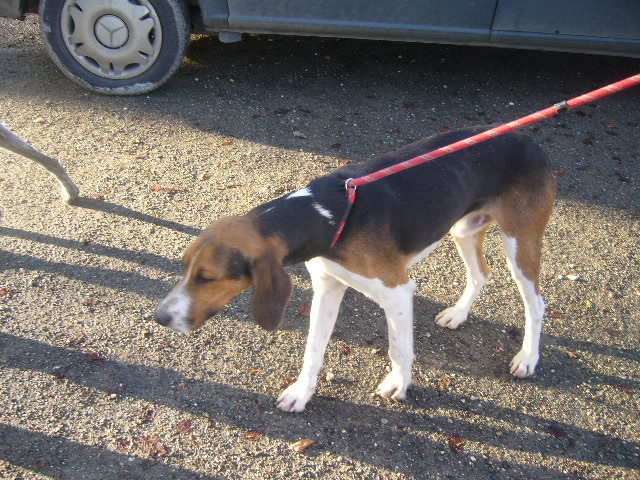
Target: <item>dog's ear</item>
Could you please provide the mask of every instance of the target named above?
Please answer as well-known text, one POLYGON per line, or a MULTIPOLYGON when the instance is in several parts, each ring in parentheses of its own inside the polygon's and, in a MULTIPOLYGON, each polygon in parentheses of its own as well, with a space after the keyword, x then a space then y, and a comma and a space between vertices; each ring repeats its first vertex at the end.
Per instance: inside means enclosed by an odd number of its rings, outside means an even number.
POLYGON ((269 331, 277 329, 282 324, 285 308, 289 301, 292 291, 292 283, 282 264, 273 253, 267 253, 254 261, 251 273, 254 288, 251 306, 253 317, 260 326, 269 331))

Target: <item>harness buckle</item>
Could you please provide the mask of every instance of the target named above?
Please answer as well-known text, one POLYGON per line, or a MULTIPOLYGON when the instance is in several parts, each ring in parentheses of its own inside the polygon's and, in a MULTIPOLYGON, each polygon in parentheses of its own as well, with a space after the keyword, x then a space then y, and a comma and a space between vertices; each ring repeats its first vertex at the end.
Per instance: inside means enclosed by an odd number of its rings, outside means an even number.
POLYGON ((345 181, 345 187, 346 195, 350 203, 353 204, 355 200, 356 190, 357 186, 352 184, 352 183, 354 179, 350 178, 345 181))

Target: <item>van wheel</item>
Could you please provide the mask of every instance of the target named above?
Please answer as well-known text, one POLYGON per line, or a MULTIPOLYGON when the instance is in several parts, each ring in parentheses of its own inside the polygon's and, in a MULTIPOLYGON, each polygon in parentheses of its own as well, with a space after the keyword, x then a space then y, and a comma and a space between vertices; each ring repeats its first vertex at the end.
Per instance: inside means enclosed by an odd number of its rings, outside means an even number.
POLYGON ((42 0, 39 8, 41 30, 50 56, 63 73, 76 83, 93 91, 114 95, 129 95, 146 93, 165 83, 182 62, 189 37, 188 16, 185 3, 180 0, 113 0, 101 2, 90 0, 42 0))

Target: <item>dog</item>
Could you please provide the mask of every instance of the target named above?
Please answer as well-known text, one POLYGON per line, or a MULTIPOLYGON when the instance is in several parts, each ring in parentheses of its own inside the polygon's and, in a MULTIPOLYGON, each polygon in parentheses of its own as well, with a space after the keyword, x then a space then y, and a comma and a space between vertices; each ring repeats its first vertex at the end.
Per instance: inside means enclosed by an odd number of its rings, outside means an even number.
POLYGON ((276 399, 280 410, 301 413, 314 393, 323 358, 346 287, 355 288, 383 307, 388 324, 390 372, 376 390, 381 397, 403 400, 411 381, 413 354, 413 294, 415 286, 406 269, 430 254, 449 231, 466 266, 467 284, 459 301, 436 316, 437 325, 454 330, 465 322, 474 301, 491 275, 483 254, 483 235, 494 222, 501 228, 508 265, 525 305, 525 328, 522 348, 510 362, 510 372, 518 378, 533 375, 539 358, 539 341, 545 306, 540 292, 539 273, 543 234, 554 204, 556 181, 544 152, 530 137, 518 132, 511 132, 358 188, 358 194, 336 246, 329 246, 349 205, 345 192, 345 180, 359 177, 474 135, 487 128, 464 128, 421 140, 392 153, 383 154, 371 160, 345 166, 312 181, 306 187, 252 209, 244 215, 223 218, 213 223, 186 249, 183 259, 184 269, 181 279, 155 310, 155 321, 180 332, 195 330, 241 292, 253 285, 251 312, 258 324, 271 332, 280 326, 293 287, 284 267, 306 261, 313 288, 310 324, 302 368, 297 380, 276 399))
POLYGON ((60 163, 55 159, 44 154, 36 150, 11 131, 0 121, 0 146, 15 153, 30 159, 38 163, 57 177, 61 185, 61 194, 64 201, 70 204, 76 200, 79 194, 79 190, 60 163))

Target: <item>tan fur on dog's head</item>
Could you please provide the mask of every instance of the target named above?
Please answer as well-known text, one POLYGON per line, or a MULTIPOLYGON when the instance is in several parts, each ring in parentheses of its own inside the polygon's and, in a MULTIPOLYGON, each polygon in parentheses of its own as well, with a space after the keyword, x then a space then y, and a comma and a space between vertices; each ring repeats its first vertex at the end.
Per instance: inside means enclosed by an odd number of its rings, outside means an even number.
POLYGON ((281 325, 285 308, 290 298, 292 290, 291 281, 282 264, 286 251, 280 240, 273 238, 264 238, 244 215, 222 219, 212 224, 186 249, 183 258, 183 276, 176 286, 159 305, 154 318, 161 324, 185 332, 198 328, 209 318, 219 311, 237 295, 253 285, 252 314, 259 325, 271 332, 281 325))

